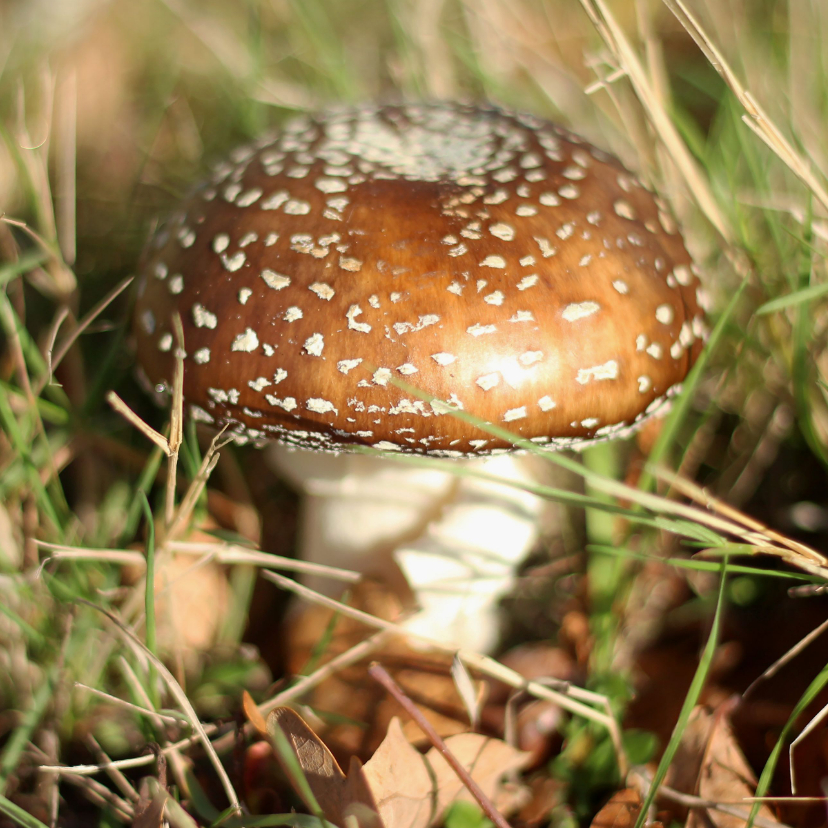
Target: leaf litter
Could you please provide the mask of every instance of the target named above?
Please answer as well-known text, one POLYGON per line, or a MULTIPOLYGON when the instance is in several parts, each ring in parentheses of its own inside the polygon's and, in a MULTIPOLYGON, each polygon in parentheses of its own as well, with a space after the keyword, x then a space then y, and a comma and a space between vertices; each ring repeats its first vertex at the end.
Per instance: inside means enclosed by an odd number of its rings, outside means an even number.
MULTIPOLYGON (((364 766, 353 756, 346 775, 326 745, 298 713, 289 708, 279 708, 268 715, 265 727, 272 741, 278 745, 277 732, 285 738, 296 758, 315 801, 304 801, 312 811, 317 803, 325 817, 336 825, 346 825, 348 816, 355 815, 360 825, 372 824, 388 828, 430 828, 441 823, 449 807, 458 800, 470 800, 469 793, 446 760, 434 746, 424 755, 405 738, 399 718, 391 719, 385 739, 364 766)), ((527 801, 527 788, 510 780, 529 763, 530 755, 499 740, 473 732, 447 737, 446 746, 505 816, 513 812, 527 801)), ((299 795, 306 799, 305 789, 291 777, 299 795)), ((276 746, 277 756, 287 771, 287 762, 276 746)))

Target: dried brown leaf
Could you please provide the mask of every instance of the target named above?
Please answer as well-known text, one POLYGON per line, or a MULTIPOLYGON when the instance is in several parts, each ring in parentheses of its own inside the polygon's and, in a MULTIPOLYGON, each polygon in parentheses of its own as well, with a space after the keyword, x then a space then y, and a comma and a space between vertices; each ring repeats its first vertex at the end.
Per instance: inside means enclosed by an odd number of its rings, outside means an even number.
MULTIPOLYGON (((277 728, 284 734, 302 769, 311 792, 327 820, 341 826, 356 819, 360 828, 429 828, 442 820, 449 805, 460 799, 471 800, 471 796, 439 751, 433 747, 425 757, 412 746, 405 736, 399 718, 392 719, 385 738, 369 762, 362 766, 356 757, 352 758, 346 777, 330 751, 309 725, 293 709, 281 707, 273 711, 266 721, 270 734, 277 728)), ((524 804, 528 798, 526 786, 509 782, 506 777, 524 768, 531 759, 531 754, 520 751, 499 740, 472 733, 451 736, 445 743, 501 813, 509 813, 524 804)))
POLYGON ((404 736, 400 720, 394 717, 391 721, 385 738, 375 753, 361 770, 378 805, 380 815, 388 828, 427 828, 435 818, 434 781, 425 757, 411 745, 404 736))
POLYGON ((254 727, 263 735, 267 735, 267 724, 265 719, 259 710, 250 694, 245 689, 242 696, 243 709, 247 718, 254 727))
MULTIPOLYGON (((278 707, 267 717, 267 729, 270 734, 276 727, 284 734, 298 761, 313 795, 327 818, 337 824, 341 824, 341 815, 346 778, 331 752, 313 730, 298 713, 287 707, 278 707)), ((277 749, 276 756, 282 761, 281 755, 277 749)))
POLYGON ((707 707, 697 706, 691 713, 678 749, 669 770, 665 781, 668 786, 682 793, 695 794, 698 788, 699 776, 706 748, 714 726, 713 715, 707 707))
POLYGON ((343 810, 344 815, 355 817, 361 828, 392 828, 392 824, 387 822, 383 819, 379 805, 365 775, 363 765, 357 756, 351 756, 346 782, 346 790, 344 799, 347 803, 343 810))
POLYGON ((591 828, 630 828, 635 825, 640 811, 641 801, 638 791, 631 789, 624 789, 615 793, 596 815, 591 824, 591 828))
MULTIPOLYGON (((473 733, 454 735, 446 740, 446 746, 466 769, 500 813, 507 814, 519 807, 527 800, 527 789, 522 785, 509 782, 505 778, 523 769, 531 760, 531 754, 519 750, 500 740, 473 733)), ((438 820, 443 818, 446 810, 453 802, 460 800, 473 801, 471 795, 436 748, 431 748, 425 757, 431 766, 435 781, 437 798, 436 811, 438 820)))
MULTIPOLYGON (((754 797, 757 780, 737 742, 726 711, 716 716, 708 743, 699 777, 698 793, 701 798, 713 802, 734 802, 742 797, 754 797)), ((718 828, 745 828, 747 819, 708 808, 706 815, 708 821, 718 828)), ((774 815, 768 806, 760 805, 759 816, 766 820, 775 821, 774 815)), ((687 825, 698 824, 692 811, 687 825)), ((750 810, 750 803, 745 804, 745 814, 750 810)))
MULTIPOLYGON (((344 774, 330 750, 299 714, 287 707, 278 707, 267 717, 267 729, 270 734, 277 727, 285 736, 297 759, 312 793, 327 820, 337 825, 345 825, 348 817, 355 818, 361 828, 383 828, 377 813, 377 807, 371 795, 370 789, 361 778, 360 768, 352 763, 347 778, 344 774)), ((277 749, 276 754, 279 761, 283 761, 277 749)), ((297 788, 297 792, 302 796, 302 791, 297 788)))

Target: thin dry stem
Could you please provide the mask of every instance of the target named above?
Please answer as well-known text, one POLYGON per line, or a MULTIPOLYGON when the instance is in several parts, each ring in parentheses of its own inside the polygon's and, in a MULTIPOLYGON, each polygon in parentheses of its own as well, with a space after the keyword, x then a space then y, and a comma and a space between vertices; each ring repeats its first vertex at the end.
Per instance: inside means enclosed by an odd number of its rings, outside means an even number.
POLYGON ((726 82, 746 111, 743 120, 746 124, 788 167, 809 189, 824 207, 828 211, 828 192, 819 179, 814 175, 810 161, 798 153, 746 87, 741 82, 711 38, 681 0, 662 0, 697 44, 713 67, 726 82))
POLYGON ((207 482, 220 457, 219 450, 233 440, 223 436, 228 426, 225 426, 219 433, 215 435, 203 459, 200 467, 183 498, 175 515, 167 530, 167 539, 173 539, 184 530, 207 482))
POLYGON ((823 578, 828 578, 828 558, 805 544, 791 539, 718 499, 696 484, 662 467, 654 470, 654 474, 667 482, 675 489, 702 505, 724 516, 738 528, 729 530, 730 534, 742 538, 762 552, 780 557, 800 568, 819 575, 823 578))
POLYGON ((79 774, 66 773, 62 775, 67 782, 80 788, 90 802, 105 809, 111 809, 115 812, 114 816, 119 816, 125 821, 131 821, 134 817, 134 810, 131 804, 98 781, 79 774))
MULTIPOLYGON (((707 800, 695 795, 683 793, 663 784, 659 789, 659 795, 686 807, 693 808, 708 809, 732 816, 747 824, 750 809, 737 807, 742 804, 750 804, 758 798, 746 798, 730 803, 707 800)), ((630 776, 628 782, 646 790, 650 785, 652 780, 648 772, 643 767, 638 767, 630 776)), ((760 828, 789 828, 791 827, 775 819, 769 819, 760 815, 756 815, 753 820, 753 824, 760 828)), ((775 800, 786 804, 791 798, 786 797, 775 800)))
MULTIPOLYGON (((355 583, 362 579, 361 574, 352 570, 333 567, 280 556, 258 550, 235 545, 204 542, 168 541, 159 545, 159 552, 166 550, 189 556, 199 555, 205 561, 214 561, 227 565, 241 564, 297 572, 325 577, 348 583, 355 583)), ((84 560, 140 567, 146 566, 146 559, 142 552, 117 549, 97 549, 69 546, 36 539, 37 546, 51 553, 44 563, 50 560, 84 560)))
POLYGON ((170 453, 170 448, 168 440, 143 420, 134 412, 129 407, 113 390, 106 394, 106 399, 110 406, 145 436, 163 450, 165 455, 169 457, 170 453))
POLYGON ((177 313, 172 320, 176 338, 175 363, 173 382, 173 392, 170 422, 169 450, 165 505, 165 524, 169 529, 174 518, 178 460, 180 448, 183 441, 183 412, 184 340, 183 329, 180 317, 177 313))
POLYGON ((57 89, 56 107, 57 111, 56 122, 56 223, 57 237, 64 261, 70 265, 74 263, 77 250, 76 234, 77 224, 76 215, 77 115, 78 94, 77 83, 77 72, 74 66, 70 66, 65 71, 57 89))
POLYGON ((86 737, 86 741, 100 762, 106 766, 107 774, 113 782, 127 799, 132 802, 137 802, 140 798, 138 793, 123 773, 116 768, 112 767, 112 761, 96 740, 93 735, 89 734, 86 737))
POLYGON ((794 755, 796 749, 799 744, 821 724, 825 721, 828 716, 828 705, 825 705, 808 723, 791 743, 789 747, 789 760, 791 793, 797 794, 797 788, 796 765, 794 755))
MULTIPOLYGON (((277 707, 298 699, 330 676, 370 656, 386 643, 396 633, 392 631, 382 630, 335 657, 312 673, 302 678, 293 685, 262 704, 258 705, 259 712, 265 716, 277 707)), ((65 772, 80 775, 94 774, 111 768, 124 769, 141 767, 151 764, 155 758, 150 756, 140 756, 96 765, 81 765, 69 767, 45 765, 42 770, 60 774, 65 772)), ((161 748, 161 753, 166 756, 173 752, 192 747, 198 740, 199 736, 193 735, 161 748)), ((214 743, 215 749, 221 751, 232 748, 238 737, 234 730, 218 738, 214 743)), ((208 724, 203 727, 205 732, 210 735, 217 733, 220 727, 215 724, 208 724)))
POLYGON ((118 630, 126 643, 140 657, 149 660, 162 678, 195 732, 218 776, 230 804, 235 811, 241 812, 241 807, 232 783, 188 697, 174 677, 160 659, 154 654, 113 614, 108 611, 89 602, 83 602, 105 615, 118 630))
POLYGON ((75 682, 74 687, 84 690, 90 694, 107 701, 116 706, 122 707, 133 712, 137 712, 150 718, 170 724, 179 725, 183 722, 178 718, 157 712, 155 710, 128 702, 110 694, 96 689, 80 682, 75 682))
POLYGON ((58 334, 63 323, 69 317, 70 313, 68 306, 62 305, 57 311, 54 318, 47 337, 44 356, 46 361, 47 375, 50 382, 53 375, 54 367, 54 351, 58 334))
MULTIPOLYGON (((145 713, 150 719, 155 730, 159 734, 164 732, 164 723, 162 717, 156 712, 152 701, 146 689, 128 660, 121 654, 116 661, 126 682, 131 688, 134 695, 143 702, 143 709, 150 712, 145 713)), ((140 659, 143 668, 145 672, 147 667, 145 659, 140 659)))
POLYGON ((672 122, 631 44, 616 19, 603 0, 580 0, 581 4, 607 47, 627 75, 658 136, 681 173, 700 208, 710 222, 727 242, 733 241, 731 229, 720 210, 704 176, 672 122))
POLYGON ((44 293, 64 299, 74 294, 77 289, 77 282, 73 271, 60 259, 51 243, 24 221, 1 215, 0 220, 12 226, 17 227, 28 235, 49 255, 53 269, 57 270, 61 275, 56 279, 53 274, 41 267, 34 270, 40 274, 36 284, 44 293))
POLYGON ((789 663, 797 656, 811 643, 824 632, 828 629, 828 619, 805 636, 772 664, 764 670, 762 674, 755 679, 751 683, 742 694, 742 699, 745 699, 762 682, 767 680, 773 676, 783 667, 789 663))
MULTIPOLYGON (((70 349, 79 337, 89 326, 133 281, 134 277, 130 276, 121 281, 98 302, 76 325, 53 354, 51 346, 47 349, 46 358, 48 369, 47 375, 38 382, 37 389, 37 395, 41 393, 46 384, 52 381, 53 373, 63 360, 70 349)), ((68 307, 63 317, 59 311, 58 317, 61 321, 68 313, 68 307)), ((59 325, 55 324, 56 330, 59 325)))

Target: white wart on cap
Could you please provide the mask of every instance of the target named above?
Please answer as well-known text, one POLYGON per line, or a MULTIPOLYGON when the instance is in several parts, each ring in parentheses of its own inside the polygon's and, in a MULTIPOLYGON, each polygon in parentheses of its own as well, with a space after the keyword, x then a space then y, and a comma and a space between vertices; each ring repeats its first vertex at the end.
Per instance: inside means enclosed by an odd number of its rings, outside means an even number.
POLYGON ((510 445, 460 421, 444 405, 427 403, 392 384, 396 377, 452 405, 549 447, 570 447, 626 433, 665 406, 696 359, 706 334, 696 270, 665 207, 614 159, 563 128, 536 118, 495 108, 442 103, 344 108, 289 123, 280 134, 234 152, 157 233, 146 253, 135 324, 140 365, 154 387, 165 387, 173 371, 173 313, 182 315, 185 340, 185 399, 195 417, 216 424, 230 423, 239 437, 337 451, 356 444, 448 456, 487 454, 510 445))

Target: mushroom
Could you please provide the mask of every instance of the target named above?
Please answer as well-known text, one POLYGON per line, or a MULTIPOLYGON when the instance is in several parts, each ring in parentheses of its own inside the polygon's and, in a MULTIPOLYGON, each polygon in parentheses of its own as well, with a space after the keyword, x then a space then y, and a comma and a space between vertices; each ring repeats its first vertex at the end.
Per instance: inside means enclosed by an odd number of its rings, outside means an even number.
MULTIPOLYGON (((546 449, 575 448, 630 433, 649 418, 663 412, 698 355, 706 333, 697 271, 664 204, 613 158, 567 130, 532 116, 498 108, 449 103, 343 107, 289 122, 280 132, 234 152, 155 235, 145 255, 135 326, 139 364, 152 387, 167 390, 173 371, 173 314, 182 316, 185 347, 184 397, 193 418, 215 425, 228 424, 236 438, 337 454, 355 446, 452 458, 491 456, 510 451, 512 445, 451 415, 459 409, 500 425, 546 449), (424 391, 431 402, 400 388, 395 378, 424 391)), ((404 533, 443 499, 444 480, 404 521, 404 533)), ((394 527, 377 532, 383 540, 395 535, 394 527)))

